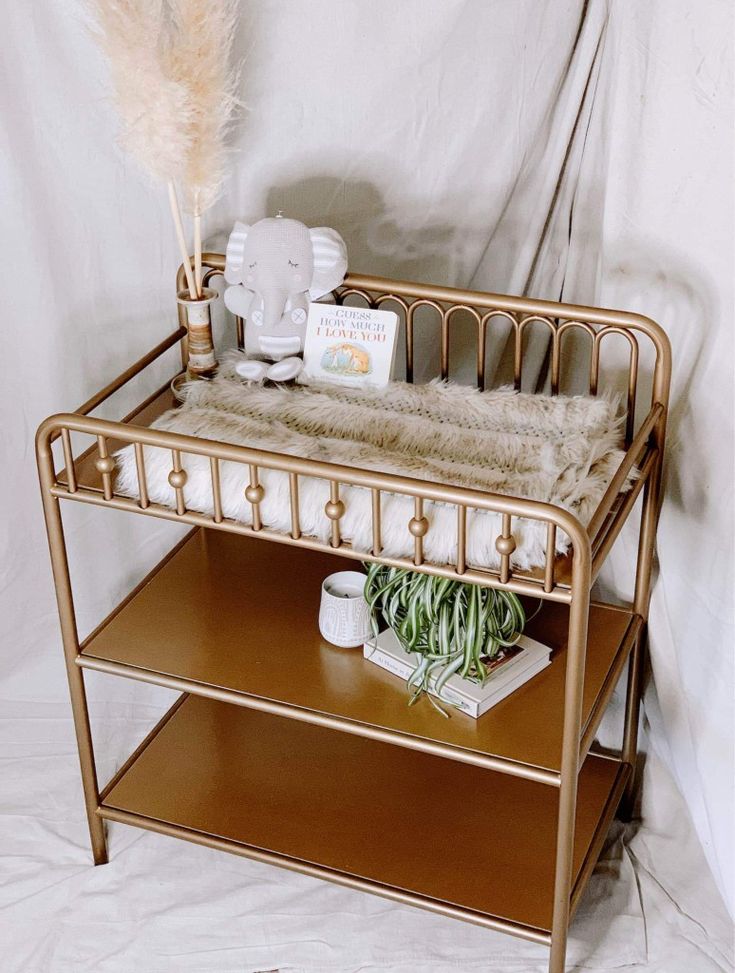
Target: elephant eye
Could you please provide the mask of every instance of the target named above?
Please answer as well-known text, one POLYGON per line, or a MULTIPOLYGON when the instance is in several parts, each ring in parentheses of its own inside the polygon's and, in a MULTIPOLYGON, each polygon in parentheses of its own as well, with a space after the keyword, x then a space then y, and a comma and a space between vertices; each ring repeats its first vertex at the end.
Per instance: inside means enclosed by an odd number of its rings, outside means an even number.
POLYGON ((293 262, 289 259, 288 263, 290 267, 296 268, 300 265, 299 264, 293 262))

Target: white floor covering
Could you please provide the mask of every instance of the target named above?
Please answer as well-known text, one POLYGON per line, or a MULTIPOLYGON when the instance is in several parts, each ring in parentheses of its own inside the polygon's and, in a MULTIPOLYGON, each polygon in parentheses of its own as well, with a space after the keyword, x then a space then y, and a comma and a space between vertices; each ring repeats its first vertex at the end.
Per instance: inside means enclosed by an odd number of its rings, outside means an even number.
MULTIPOLYGON (((3 973, 248 973, 274 970, 304 973, 362 973, 391 970, 424 973, 462 970, 501 973, 545 973, 547 952, 545 948, 282 870, 113 823, 109 830, 110 864, 96 868, 91 865, 71 720, 67 706, 59 702, 16 701, 2 703, 0 764, 4 794, 1 827, 0 957, 3 973)), ((713 973, 732 970, 731 928, 680 796, 659 760, 648 756, 643 786, 656 790, 655 808, 646 807, 646 826, 616 824, 573 925, 568 969, 578 971, 644 970, 653 973, 713 973)), ((151 701, 93 702, 92 709, 102 780, 119 764, 163 707, 163 691, 145 689, 151 701)), ((22 667, 13 678, 25 682, 22 667)))

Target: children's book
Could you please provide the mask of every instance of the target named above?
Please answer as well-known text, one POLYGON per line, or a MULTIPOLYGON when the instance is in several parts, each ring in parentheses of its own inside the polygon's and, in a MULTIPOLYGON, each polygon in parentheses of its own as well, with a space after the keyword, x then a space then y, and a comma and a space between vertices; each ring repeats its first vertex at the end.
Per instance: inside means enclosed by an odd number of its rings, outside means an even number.
POLYGON ((398 331, 398 317, 395 312, 365 308, 312 303, 309 310, 304 347, 304 368, 300 381, 320 381, 355 387, 365 386, 380 387, 387 385, 391 378, 398 331))

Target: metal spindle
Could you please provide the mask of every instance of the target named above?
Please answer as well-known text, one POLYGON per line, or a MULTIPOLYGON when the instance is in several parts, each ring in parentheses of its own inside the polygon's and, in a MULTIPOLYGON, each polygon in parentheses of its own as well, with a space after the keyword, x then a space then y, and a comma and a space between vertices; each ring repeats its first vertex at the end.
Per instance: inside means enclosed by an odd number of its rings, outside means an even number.
POLYGON ((604 327, 595 334, 590 365, 590 394, 596 395, 598 390, 600 361, 600 349, 603 338, 610 334, 620 334, 628 343, 630 348, 627 391, 626 414, 626 446, 632 442, 635 426, 635 415, 639 358, 639 346, 636 337, 630 331, 618 326, 609 325, 604 327))
POLYGON ((263 486, 259 483, 258 476, 258 467, 254 464, 249 464, 249 484, 244 491, 246 499, 251 505, 252 509, 252 530, 257 531, 262 530, 262 522, 260 508, 260 504, 264 497, 265 492, 263 486))
MULTIPOLYGON (((561 376, 563 356, 563 337, 569 331, 578 329, 590 337, 590 346, 593 350, 596 332, 588 322, 569 319, 558 325, 555 330, 555 339, 556 345, 552 347, 551 383, 552 389, 552 394, 559 394, 561 386, 561 376)), ((590 362, 590 380, 592 380, 592 362, 590 362)))
POLYGON ((105 436, 99 435, 97 437, 99 458, 95 461, 96 470, 101 474, 103 486, 103 495, 105 500, 111 500, 113 496, 112 481, 112 474, 115 468, 115 462, 109 455, 105 436))
POLYGON ((514 387, 516 391, 520 391, 522 379, 522 366, 523 362, 522 347, 522 326, 516 319, 514 322, 514 387))
POLYGON ((500 555, 500 579, 502 583, 507 583, 511 576, 510 563, 510 557, 516 547, 516 543, 511 531, 511 514, 503 513, 501 517, 501 535, 497 537, 495 543, 496 549, 500 555))
POLYGON ((555 328, 552 334, 550 379, 551 391, 551 395, 555 396, 559 394, 560 378, 561 347, 561 333, 559 329, 555 328))
POLYGON ((331 539, 330 543, 333 548, 338 548, 341 543, 341 539, 339 523, 340 518, 344 515, 345 510, 345 506, 343 502, 340 498, 338 481, 330 481, 330 499, 325 506, 325 513, 331 522, 331 539))
POLYGON ((377 557, 381 552, 382 548, 381 525, 381 492, 376 488, 372 488, 372 535, 373 539, 372 546, 372 553, 377 557))
POLYGON ((478 322, 477 366, 477 386, 480 391, 484 391, 485 387, 485 366, 486 344, 486 321, 487 315, 478 322))
POLYGON ((221 523, 223 519, 223 514, 221 494, 221 483, 219 461, 218 457, 210 456, 210 469, 212 489, 213 507, 213 519, 215 523, 221 523))
POLYGON ((294 473, 289 473, 289 490, 291 523, 291 537, 298 540, 301 536, 299 500, 299 486, 298 475, 294 473))
POLYGON ((554 576, 555 572, 556 544, 556 525, 550 522, 547 526, 547 536, 545 562, 544 583, 544 592, 552 592, 555 582, 554 576))
POLYGON ((462 574, 466 571, 466 540, 467 518, 467 511, 466 507, 462 505, 457 505, 457 562, 456 560, 457 573, 462 574))
POLYGON ((143 444, 139 442, 134 442, 134 451, 138 484, 139 505, 142 509, 146 509, 150 504, 147 486, 143 444))
POLYGON ((414 564, 418 566, 422 564, 424 559, 423 550, 423 538, 427 533, 429 525, 428 521, 424 515, 423 508, 423 498, 419 497, 414 497, 414 515, 408 524, 409 531, 414 538, 414 564))
POLYGON ((168 482, 175 491, 176 505, 176 513, 181 516, 186 513, 186 508, 183 489, 188 479, 186 471, 182 467, 180 450, 173 448, 172 453, 173 468, 168 476, 168 482))
POLYGON ((590 361, 589 390, 589 395, 596 396, 598 391, 599 373, 600 340, 605 331, 598 331, 593 340, 593 344, 590 361))
POLYGON ((476 358, 477 378, 478 389, 483 390, 485 367, 484 363, 485 353, 485 328, 484 323, 486 319, 481 317, 477 309, 468 304, 462 303, 452 304, 447 310, 442 312, 441 327, 442 349, 442 378, 446 380, 449 374, 450 355, 449 348, 450 320, 454 315, 462 313, 473 318, 478 328, 477 337, 477 354, 476 358))
POLYGON ((449 316, 451 315, 452 309, 442 312, 441 325, 441 356, 440 363, 442 380, 447 380, 449 373, 449 316))
POLYGON ((63 452, 66 470, 67 488, 70 493, 75 493, 77 490, 77 484, 70 432, 67 428, 62 428, 61 433, 63 452))
POLYGON ((406 380, 409 384, 414 382, 415 318, 416 311, 422 307, 431 307, 438 315, 442 323, 442 328, 444 331, 444 312, 440 304, 433 300, 423 298, 414 301, 408 308, 406 316, 406 380))
POLYGON ((414 381, 414 323, 412 309, 411 307, 406 317, 405 351, 406 355, 406 382, 412 384, 414 381))
POLYGON ((630 335, 631 341, 631 350, 628 381, 627 408, 626 427, 626 446, 630 445, 633 439, 635 426, 635 416, 637 391, 638 363, 639 348, 634 336, 630 335))

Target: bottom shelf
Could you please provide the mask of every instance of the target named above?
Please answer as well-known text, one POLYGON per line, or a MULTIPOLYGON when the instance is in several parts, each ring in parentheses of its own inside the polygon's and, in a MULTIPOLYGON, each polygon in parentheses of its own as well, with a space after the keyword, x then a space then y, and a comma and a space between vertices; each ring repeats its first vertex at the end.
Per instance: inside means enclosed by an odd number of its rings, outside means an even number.
MULTIPOLYGON (((103 794, 100 815, 292 868, 355 887, 545 942, 551 925, 558 790, 553 787, 201 697, 184 696, 103 794)), ((624 785, 628 766, 590 754, 580 774, 574 873, 578 886, 588 876, 624 785)))

